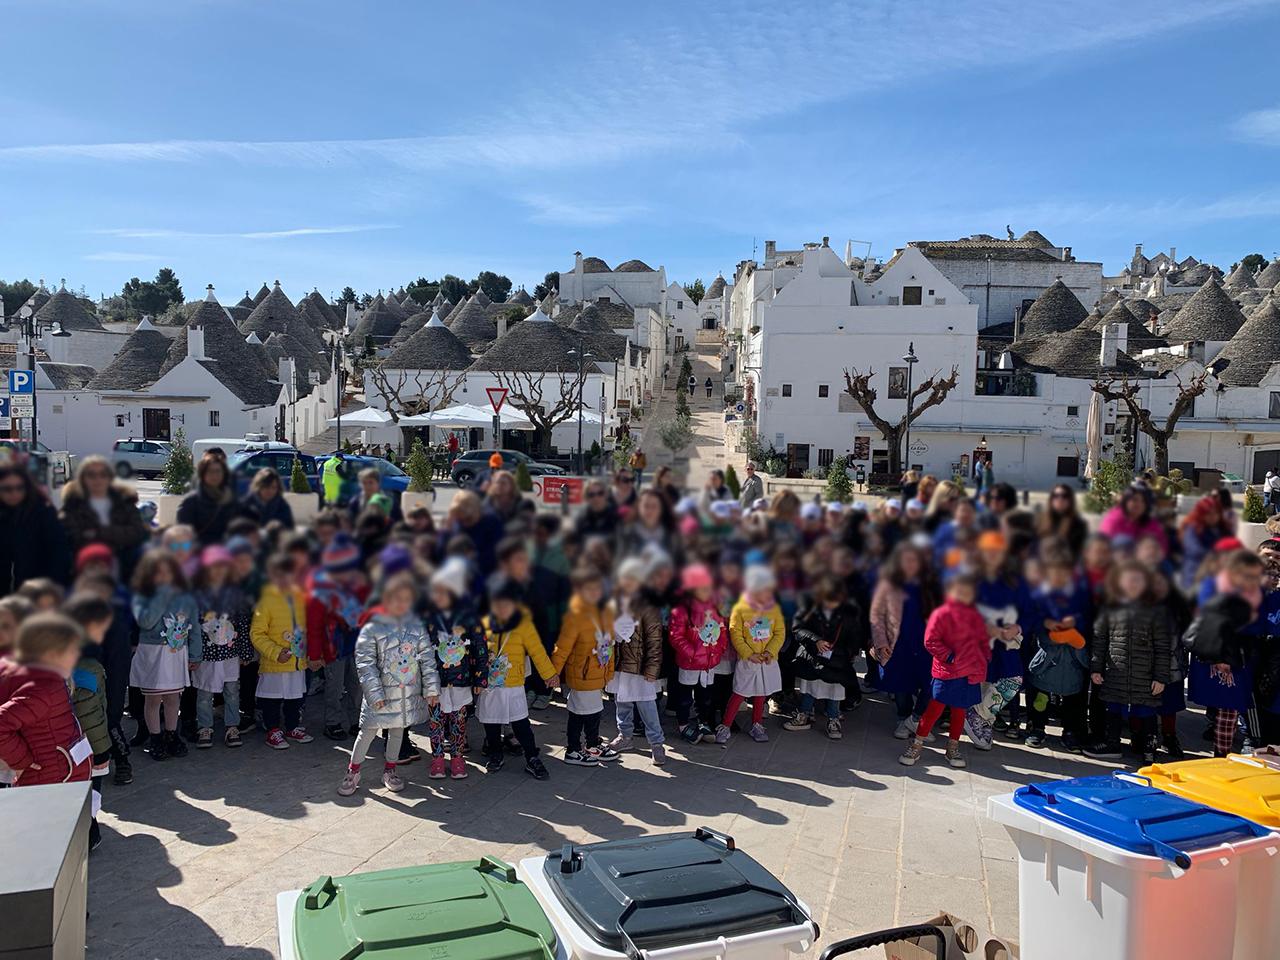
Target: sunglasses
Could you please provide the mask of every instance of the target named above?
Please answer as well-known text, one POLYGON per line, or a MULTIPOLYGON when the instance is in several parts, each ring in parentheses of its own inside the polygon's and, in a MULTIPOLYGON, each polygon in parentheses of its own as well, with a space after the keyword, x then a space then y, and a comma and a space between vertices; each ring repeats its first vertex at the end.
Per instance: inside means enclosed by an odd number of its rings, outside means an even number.
POLYGON ((194 546, 193 541, 176 541, 170 545, 173 550, 192 550, 194 546))
POLYGON ((598 499, 602 498, 606 496, 605 492, 601 491, 590 491, 585 495, 590 499, 598 499))
POLYGON ((630 484, 634 482, 634 478, 627 476, 617 478, 617 483, 630 484))

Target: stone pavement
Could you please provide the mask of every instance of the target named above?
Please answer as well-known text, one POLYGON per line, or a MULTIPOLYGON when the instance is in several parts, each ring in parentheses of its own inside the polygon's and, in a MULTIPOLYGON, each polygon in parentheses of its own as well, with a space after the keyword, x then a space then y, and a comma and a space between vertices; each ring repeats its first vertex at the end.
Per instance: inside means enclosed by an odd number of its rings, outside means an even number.
MULTIPOLYGON (((691 445, 677 455, 673 455, 662 446, 656 435, 644 441, 649 466, 648 475, 660 465, 669 465, 683 478, 685 487, 695 493, 701 490, 712 469, 724 467, 724 416, 722 379, 718 343, 693 345, 688 354, 698 386, 689 401, 694 439, 691 445), (709 375, 714 383, 712 399, 707 401, 704 384, 709 375)), ((673 372, 668 381, 670 388, 661 392, 654 405, 648 421, 655 424, 674 414, 676 398, 675 388, 682 355, 676 354, 672 359, 673 372)))
MULTIPOLYGON (((1031 780, 1103 771, 1101 766, 1079 758, 1003 744, 985 756, 967 748, 969 770, 952 770, 935 749, 914 769, 900 767, 891 706, 873 699, 846 716, 844 741, 830 743, 821 732, 787 733, 771 718, 767 745, 737 735, 729 746, 672 744, 669 764, 659 770, 639 751, 613 767, 591 770, 562 765, 565 713, 561 706, 533 716, 539 743, 548 744, 549 783, 531 781, 514 758, 502 772, 488 777, 473 763, 467 781, 429 781, 422 761, 402 769, 410 785, 398 796, 381 789, 377 757, 366 766, 377 786, 342 800, 334 791, 348 758, 344 746, 324 740, 274 753, 254 734, 238 752, 218 747, 159 764, 137 753, 133 785, 104 788, 103 843, 90 859, 89 956, 95 959, 277 957, 274 896, 323 876, 496 854, 509 861, 580 842, 710 826, 733 835, 740 846, 776 873, 814 910, 826 944, 846 935, 928 918, 941 908, 1004 936, 1017 936, 1017 891, 1014 848, 1001 828, 984 819, 985 799, 1031 780)), ((317 731, 319 698, 310 698, 307 709, 317 731)), ((471 760, 477 760, 481 731, 473 725, 471 760)))

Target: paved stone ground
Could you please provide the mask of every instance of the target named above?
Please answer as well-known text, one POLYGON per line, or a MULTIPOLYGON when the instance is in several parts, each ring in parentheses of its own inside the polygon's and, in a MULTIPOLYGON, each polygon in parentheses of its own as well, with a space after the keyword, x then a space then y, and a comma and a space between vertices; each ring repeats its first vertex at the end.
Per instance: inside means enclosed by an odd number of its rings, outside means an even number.
MULTIPOLYGON (((659 770, 639 751, 609 769, 586 770, 561 764, 565 713, 560 706, 534 716, 537 737, 549 747, 550 782, 534 783, 513 759, 502 772, 489 777, 473 764, 467 781, 429 781, 424 762, 403 768, 410 786, 398 796, 377 787, 343 800, 333 792, 348 757, 341 747, 323 739, 285 752, 270 751, 256 734, 237 752, 218 747, 157 765, 139 753, 134 785, 106 788, 102 845, 90 858, 90 958, 276 957, 274 895, 324 875, 474 858, 488 852, 511 861, 562 845, 710 826, 729 833, 810 905, 822 927, 823 942, 949 911, 1001 936, 1017 936, 1017 893, 1014 848, 1002 829, 984 817, 986 798, 1031 780, 1102 771, 1101 766, 1079 758, 1003 744, 985 756, 968 749, 969 770, 951 770, 936 749, 910 771, 895 762, 903 743, 892 738, 892 709, 872 698, 845 719, 845 740, 833 744, 820 732, 788 733, 770 719, 771 742, 758 745, 739 735, 729 746, 671 744, 671 761, 659 770)), ((471 759, 477 759, 481 731, 473 727, 471 759)), ((307 708, 314 721, 320 703, 311 697, 307 708)))

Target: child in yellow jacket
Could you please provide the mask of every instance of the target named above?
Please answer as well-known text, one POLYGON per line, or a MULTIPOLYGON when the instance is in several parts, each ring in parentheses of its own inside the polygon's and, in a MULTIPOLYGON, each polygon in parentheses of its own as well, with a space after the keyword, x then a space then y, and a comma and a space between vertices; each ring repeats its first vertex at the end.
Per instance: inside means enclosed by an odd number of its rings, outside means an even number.
POLYGON ((750 697, 752 705, 752 724, 749 735, 756 742, 767 742, 768 736, 763 725, 764 710, 767 697, 781 690, 782 682, 778 658, 785 640, 785 619, 774 595, 776 582, 772 570, 765 565, 754 565, 747 568, 744 575, 744 593, 731 610, 729 626, 730 641, 738 657, 733 676, 732 694, 726 706, 723 721, 716 731, 716 743, 727 743, 731 735, 729 725, 745 701, 750 697))
POLYGON ((505 762, 501 733, 503 724, 509 724, 525 755, 527 773, 538 780, 549 780, 549 774, 541 760, 528 717, 528 708, 524 690, 524 666, 527 657, 539 675, 554 689, 558 688, 557 672, 548 656, 529 614, 522 606, 523 589, 519 583, 505 574, 497 573, 489 580, 490 615, 484 618, 483 625, 489 655, 487 685, 479 694, 476 703, 476 717, 484 726, 488 773, 499 771, 505 762))
POLYGON ((250 628, 250 640, 260 655, 259 677, 255 695, 268 731, 267 744, 274 749, 287 749, 291 743, 310 743, 313 739, 301 724, 302 706, 306 691, 307 648, 306 625, 306 596, 296 583, 295 559, 283 554, 272 557, 267 566, 268 581, 255 607, 250 628))
POLYGON ((573 594, 552 657, 552 664, 557 673, 563 672, 565 685, 569 688, 567 744, 564 762, 571 765, 596 766, 601 762, 620 759, 618 752, 602 745, 599 730, 603 707, 603 689, 614 674, 612 606, 604 602, 604 580, 595 568, 583 567, 572 573, 573 594))

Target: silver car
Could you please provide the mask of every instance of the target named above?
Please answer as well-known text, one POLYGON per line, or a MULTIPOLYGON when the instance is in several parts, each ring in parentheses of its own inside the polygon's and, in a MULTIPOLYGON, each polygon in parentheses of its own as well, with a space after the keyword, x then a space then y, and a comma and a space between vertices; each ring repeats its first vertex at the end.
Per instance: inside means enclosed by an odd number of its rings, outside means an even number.
POLYGON ((122 478, 128 478, 135 474, 156 476, 162 473, 170 453, 171 444, 167 441, 128 438, 114 442, 111 459, 115 473, 122 478))

